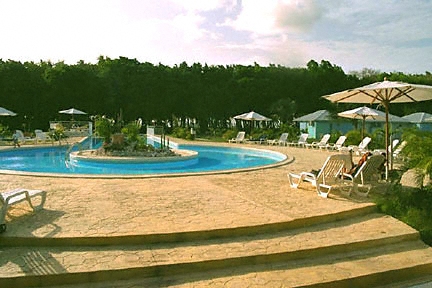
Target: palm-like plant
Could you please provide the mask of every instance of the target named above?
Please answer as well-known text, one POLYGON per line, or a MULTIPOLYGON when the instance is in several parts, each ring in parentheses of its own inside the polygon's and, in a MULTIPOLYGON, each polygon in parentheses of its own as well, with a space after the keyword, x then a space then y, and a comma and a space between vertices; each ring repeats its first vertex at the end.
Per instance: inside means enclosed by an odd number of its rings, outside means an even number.
POLYGON ((403 148, 402 153, 406 156, 407 160, 407 168, 416 169, 416 180, 417 184, 422 187, 426 176, 432 176, 432 133, 427 131, 412 130, 408 130, 403 133, 403 138, 408 144, 403 148))
POLYGON ((104 138, 104 142, 107 144, 111 142, 111 136, 113 132, 114 128, 114 120, 109 118, 105 116, 101 116, 97 115, 98 116, 94 116, 95 124, 95 130, 97 135, 104 138))

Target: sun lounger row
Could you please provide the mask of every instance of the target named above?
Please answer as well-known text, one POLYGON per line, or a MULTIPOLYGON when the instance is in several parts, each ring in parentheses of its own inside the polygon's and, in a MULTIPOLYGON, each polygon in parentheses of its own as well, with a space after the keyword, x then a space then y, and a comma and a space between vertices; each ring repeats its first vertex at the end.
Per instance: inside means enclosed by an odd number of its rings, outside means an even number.
MULTIPOLYGON (((279 139, 270 139, 266 141, 264 137, 260 137, 260 139, 250 140, 245 139, 246 134, 244 131, 240 131, 235 138, 228 140, 229 143, 242 143, 249 142, 262 144, 265 143, 269 145, 294 146, 298 147, 317 148, 330 148, 342 146, 343 142, 339 144, 327 144, 330 138, 330 134, 326 134, 322 137, 321 141, 317 142, 308 143, 307 140, 310 134, 306 133, 302 133, 297 141, 293 142, 288 142, 288 133, 282 133, 279 139)), ((344 136, 340 138, 344 140, 347 138, 344 136)))
POLYGON ((308 143, 307 140, 310 134, 306 133, 302 133, 299 137, 297 141, 293 142, 287 142, 288 133, 283 133, 279 140, 269 140, 266 142, 270 145, 280 145, 298 147, 312 148, 316 149, 320 149, 339 150, 343 145, 346 139, 346 136, 340 136, 336 143, 328 143, 331 136, 330 134, 325 134, 319 142, 308 143))
MULTIPOLYGON (((344 146, 347 137, 343 135, 339 137, 335 143, 329 143, 330 134, 324 134, 320 141, 309 143, 307 141, 309 134, 303 133, 299 136, 298 140, 294 142, 288 142, 288 133, 282 133, 279 139, 264 140, 264 137, 260 137, 260 139, 253 140, 249 140, 245 139, 246 134, 244 131, 240 131, 235 138, 229 140, 229 143, 256 143, 261 144, 265 143, 269 145, 291 146, 294 147, 303 147, 313 149, 335 150, 343 152, 351 151, 357 155, 361 155, 368 151, 368 146, 371 141, 371 137, 364 137, 358 145, 354 145, 344 146)), ((394 139, 388 149, 389 153, 400 152, 396 148, 400 140, 394 139)), ((375 149, 372 154, 385 154, 386 151, 383 149, 375 149)))

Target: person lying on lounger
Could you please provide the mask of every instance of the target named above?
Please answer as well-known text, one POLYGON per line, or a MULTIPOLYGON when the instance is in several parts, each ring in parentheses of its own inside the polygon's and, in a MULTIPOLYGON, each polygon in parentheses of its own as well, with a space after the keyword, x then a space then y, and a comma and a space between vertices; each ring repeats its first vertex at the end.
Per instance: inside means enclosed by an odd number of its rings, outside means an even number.
MULTIPOLYGON (((355 175, 356 173, 360 168, 372 154, 373 153, 369 152, 364 153, 360 159, 357 164, 354 164, 353 160, 352 162, 352 152, 350 149, 351 167, 350 169, 344 168, 343 171, 344 173, 352 175, 355 175)), ((319 174, 320 170, 316 170, 312 169, 310 173, 317 175, 319 174)))
POLYGON ((351 169, 347 172, 346 173, 351 175, 355 175, 356 173, 363 164, 367 161, 368 157, 372 156, 372 154, 371 152, 368 152, 364 153, 356 165, 353 165, 351 169))

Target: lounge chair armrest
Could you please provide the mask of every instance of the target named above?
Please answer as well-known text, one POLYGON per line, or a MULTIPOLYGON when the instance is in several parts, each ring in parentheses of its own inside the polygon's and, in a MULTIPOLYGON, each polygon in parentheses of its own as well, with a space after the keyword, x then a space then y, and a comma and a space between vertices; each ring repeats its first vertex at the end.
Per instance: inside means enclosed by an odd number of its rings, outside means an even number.
POLYGON ((317 185, 316 186, 317 192, 319 196, 324 198, 328 198, 328 196, 332 188, 332 186, 321 183, 317 185))
POLYGON ((326 144, 325 147, 322 147, 328 150, 337 150, 338 148, 339 147, 332 143, 328 144, 326 144))
POLYGON ((37 210, 42 209, 46 199, 46 191, 40 190, 33 190, 23 189, 19 188, 21 189, 17 189, 6 192, 1 193, 2 197, 4 200, 5 206, 8 206, 22 201, 27 200, 29 204, 33 210, 37 210), (39 205, 34 205, 32 201, 32 198, 36 196, 40 196, 41 198, 39 205))
POLYGON ((317 181, 317 179, 316 175, 310 172, 301 172, 300 175, 300 182, 302 181, 306 181, 311 183, 311 184, 315 186, 317 181))
MULTIPOLYGON (((11 190, 13 191, 7 192, 2 193, 2 195, 5 201, 5 203, 9 204, 11 200, 19 198, 25 198, 23 197, 17 197, 24 194, 26 199, 27 198, 29 197, 28 192, 27 190, 23 190, 19 191, 15 190, 11 190)), ((12 202, 14 202, 13 200, 12 202)))
POLYGON ((310 178, 314 178, 315 180, 316 176, 316 175, 310 172, 303 172, 299 175, 303 175, 310 178))
POLYGON ((350 174, 344 173, 342 175, 344 180, 347 180, 354 181, 354 177, 350 174))
POLYGON ((27 190, 27 194, 26 195, 29 202, 29 204, 33 209, 35 211, 43 209, 46 199, 46 191, 42 190, 27 190), (41 197, 38 205, 35 205, 31 198, 37 196, 41 197))
POLYGON ((315 186, 316 184, 316 175, 312 173, 308 172, 301 172, 300 174, 288 173, 288 177, 290 184, 291 187, 294 188, 298 188, 299 184, 304 181, 310 182, 311 184, 315 186), (296 179, 296 181, 293 180, 296 179))
POLYGON ((287 174, 290 185, 293 188, 297 188, 301 180, 300 181, 301 177, 301 176, 297 174, 291 173, 289 173, 287 174), (294 179, 297 179, 295 183, 294 179))

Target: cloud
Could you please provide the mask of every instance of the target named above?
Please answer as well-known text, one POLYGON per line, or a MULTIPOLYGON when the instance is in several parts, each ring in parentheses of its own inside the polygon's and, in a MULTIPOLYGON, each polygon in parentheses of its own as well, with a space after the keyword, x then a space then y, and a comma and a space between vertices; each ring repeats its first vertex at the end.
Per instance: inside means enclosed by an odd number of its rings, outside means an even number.
MULTIPOLYGON (((0 28, 5 40, 2 45, 2 52, 0 58, 34 61, 44 60, 61 61, 72 64, 82 59, 86 61, 95 62, 98 56, 102 55, 114 58, 124 56, 152 62, 156 59, 161 62, 179 63, 186 54, 194 50, 195 42, 206 37, 207 32, 199 27, 203 19, 194 8, 188 9, 166 1, 141 1, 133 0, 121 1, 109 0, 99 1, 95 0, 91 1, 80 0, 73 2, 63 2, 52 0, 42 0, 37 2, 31 1, 19 1, 3 6, 3 11, 8 11, 0 20, 0 28)), ((199 9, 207 9, 203 6, 199 9)))
POLYGON ((169 0, 172 2, 177 5, 181 6, 188 11, 196 11, 200 12, 214 10, 222 8, 229 10, 233 8, 236 4, 236 0, 207 0, 203 1, 191 0, 169 0))
POLYGON ((256 62, 263 65, 267 65, 271 63, 297 67, 304 66, 311 58, 313 51, 318 50, 316 44, 305 40, 302 36, 306 35, 322 17, 325 10, 318 5, 316 1, 310 0, 285 1, 281 0, 268 0, 264 1, 242 0, 242 10, 237 17, 233 19, 229 19, 223 24, 237 31, 242 31, 249 37, 240 43, 225 45, 222 47, 231 53, 238 54, 243 61, 251 63, 256 62))
POLYGON ((381 1, 367 0, 348 0, 318 1, 308 0, 298 1, 270 0, 262 1, 244 0, 241 12, 235 19, 226 21, 227 27, 249 34, 247 40, 230 47, 236 51, 243 49, 250 59, 259 59, 258 64, 274 63, 290 66, 304 65, 311 59, 319 60, 324 59, 341 66, 346 71, 358 70, 366 67, 386 71, 423 71, 430 70, 431 53, 425 52, 431 48, 432 31, 425 26, 432 17, 432 10, 428 1, 403 1, 385 0, 381 1))
POLYGON ((242 0, 242 8, 240 13, 235 20, 228 19, 224 24, 236 30, 248 31, 252 32, 256 34, 268 34, 274 33, 275 23, 274 15, 276 4, 275 0, 258 1, 250 0, 242 0))
POLYGON ((432 18, 432 9, 428 1, 420 0, 405 1, 391 0, 334 0, 330 1, 308 0, 208 0, 204 1, 188 0, 79 0, 69 1, 47 0, 28 0, 0 1, 0 33, 2 37, 0 58, 27 61, 49 60, 75 63, 79 60, 95 62, 99 55, 115 58, 120 56, 169 65, 177 64, 183 61, 216 64, 278 64, 288 66, 305 66, 308 61, 324 59, 342 67, 345 71, 358 70, 366 67, 387 71, 422 72, 430 69, 432 38, 432 30, 426 28, 432 18))
POLYGON ((238 30, 250 31, 261 35, 289 32, 302 32, 310 30, 317 21, 322 17, 324 10, 317 0, 268 0, 264 1, 242 0, 242 11, 235 20, 227 21, 226 24, 238 30))
POLYGON ((323 8, 319 5, 318 1, 312 0, 299 0, 295 1, 278 1, 276 6, 275 13, 275 27, 286 28, 295 31, 307 31, 311 29, 315 23, 319 21, 323 14, 323 8))

